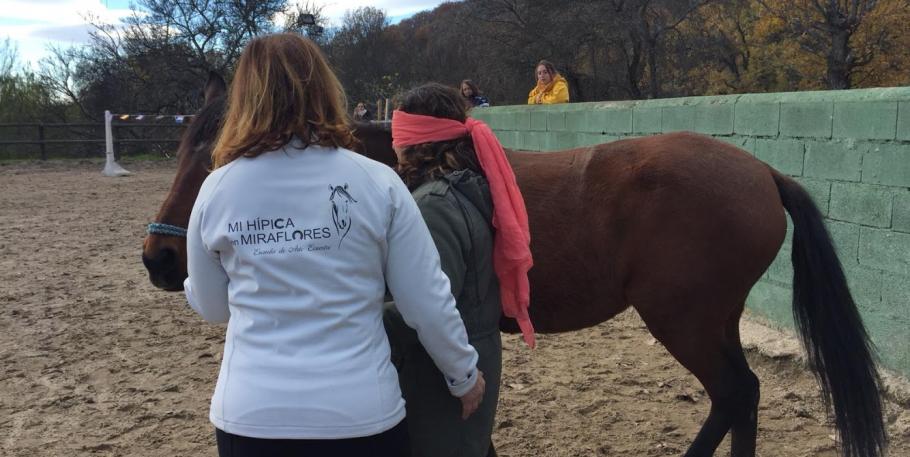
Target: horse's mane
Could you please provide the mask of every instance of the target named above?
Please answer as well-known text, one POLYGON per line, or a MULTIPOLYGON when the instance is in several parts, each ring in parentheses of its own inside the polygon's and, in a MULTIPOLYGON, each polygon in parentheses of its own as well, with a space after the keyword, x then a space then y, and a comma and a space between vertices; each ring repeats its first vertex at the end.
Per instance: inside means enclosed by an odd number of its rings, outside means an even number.
POLYGON ((180 144, 181 148, 187 147, 191 147, 190 153, 199 154, 204 153, 209 156, 211 155, 211 150, 214 144, 214 140, 217 135, 225 109, 226 100, 226 96, 222 95, 213 99, 210 103, 206 103, 190 124, 184 135, 180 144))

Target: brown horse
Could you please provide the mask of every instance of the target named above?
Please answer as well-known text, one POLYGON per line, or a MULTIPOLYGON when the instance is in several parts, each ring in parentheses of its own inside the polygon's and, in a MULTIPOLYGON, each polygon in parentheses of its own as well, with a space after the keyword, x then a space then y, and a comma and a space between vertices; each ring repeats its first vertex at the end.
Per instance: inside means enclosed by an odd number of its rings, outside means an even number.
MULTIPOLYGON (((554 153, 507 152, 528 206, 535 266, 530 273, 532 288, 531 318, 537 330, 544 333, 572 331, 601 323, 631 306, 636 309, 652 333, 676 359, 699 379, 712 401, 710 414, 685 455, 710 457, 728 431, 732 434, 732 456, 755 456, 759 383, 744 357, 738 327, 747 294, 775 257, 786 235, 785 208, 793 220, 794 317, 827 403, 832 405, 844 456, 869 457, 882 455, 886 443, 876 370, 868 338, 821 216, 808 194, 796 183, 738 148, 702 135, 679 133, 636 139, 554 153)), ((206 105, 182 138, 176 180, 157 217, 157 222, 185 228, 193 202, 207 171, 212 143, 224 105, 221 79, 210 81, 206 105)), ((186 274, 185 240, 166 231, 146 237, 143 258, 153 284, 167 290, 180 290, 186 274)), ((356 131, 367 155, 391 165, 395 160, 387 127, 361 124, 356 131)), ((511 320, 502 320, 503 331, 517 332, 511 320)))

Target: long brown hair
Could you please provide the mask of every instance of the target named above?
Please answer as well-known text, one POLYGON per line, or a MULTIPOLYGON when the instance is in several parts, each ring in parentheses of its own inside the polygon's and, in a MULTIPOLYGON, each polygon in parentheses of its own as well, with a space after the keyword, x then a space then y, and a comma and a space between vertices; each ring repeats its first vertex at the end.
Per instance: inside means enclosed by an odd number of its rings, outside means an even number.
MULTIPOLYGON (((466 85, 470 88, 472 92, 472 96, 478 96, 482 95, 482 94, 477 85, 470 79, 465 79, 460 82, 462 86, 466 85)), ((462 90, 461 92, 461 87, 459 87, 459 93, 464 97, 462 90)))
MULTIPOLYGON (((482 174, 474 149, 473 141, 469 135, 451 140, 413 145, 404 148, 399 159, 398 172, 411 191, 424 183, 441 177, 456 170, 469 169, 477 173, 482 174)), ((463 122, 467 119, 467 109, 460 91, 448 86, 436 83, 428 83, 413 89, 400 96, 397 109, 412 114, 423 115, 455 120, 463 122)))
POLYGON ((550 75, 552 79, 555 79, 558 74, 559 74, 554 65, 554 64, 547 60, 540 60, 535 67, 535 77, 536 75, 536 69, 540 66, 544 66, 547 71, 550 75))
POLYGON ((212 153, 212 164, 216 169, 242 156, 255 157, 265 152, 281 148, 296 136, 306 144, 317 144, 322 146, 351 148, 355 140, 350 130, 346 109, 346 99, 342 86, 317 46, 307 38, 296 34, 284 33, 254 38, 245 48, 240 58, 227 100, 227 108, 222 126, 212 153))

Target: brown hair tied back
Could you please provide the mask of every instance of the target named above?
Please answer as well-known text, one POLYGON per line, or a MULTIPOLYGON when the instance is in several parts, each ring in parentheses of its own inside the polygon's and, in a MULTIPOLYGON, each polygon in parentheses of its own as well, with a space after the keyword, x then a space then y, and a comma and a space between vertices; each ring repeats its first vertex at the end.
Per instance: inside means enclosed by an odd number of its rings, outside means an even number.
MULTIPOLYGON (((451 140, 420 144, 404 147, 398 168, 399 174, 410 189, 414 190, 422 184, 458 170, 469 169, 477 173, 482 174, 474 149, 473 141, 469 135, 451 140)), ((466 107, 459 90, 437 83, 428 83, 413 89, 400 96, 397 109, 412 114, 423 115, 456 120, 463 123, 467 118, 466 107)))

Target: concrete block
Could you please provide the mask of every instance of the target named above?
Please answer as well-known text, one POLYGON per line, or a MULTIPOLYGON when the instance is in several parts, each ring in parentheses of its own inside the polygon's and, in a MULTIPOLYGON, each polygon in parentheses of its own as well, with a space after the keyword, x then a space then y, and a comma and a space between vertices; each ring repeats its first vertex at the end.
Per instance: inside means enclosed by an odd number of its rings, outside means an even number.
POLYGON ((827 220, 826 225, 835 247, 839 259, 844 266, 852 268, 853 266, 858 265, 859 239, 860 226, 856 224, 827 220))
POLYGON ((768 136, 775 137, 779 134, 780 114, 780 103, 747 103, 737 102, 734 111, 734 132, 741 135, 760 136, 768 136))
POLYGON ((605 132, 606 126, 606 116, 604 110, 599 110, 595 111, 587 111, 585 119, 581 132, 587 133, 602 134, 605 132))
POLYGON ((833 136, 842 138, 891 140, 895 138, 898 109, 898 102, 835 102, 834 107, 834 115, 833 136))
POLYGON ((557 133, 565 133, 563 132, 546 132, 542 134, 541 145, 541 151, 547 152, 559 150, 558 143, 557 133))
POLYGON ((543 109, 538 109, 530 113, 530 130, 535 131, 546 131, 547 129, 549 112, 543 109))
POLYGON ((547 118, 547 131, 567 131, 566 116, 566 112, 549 112, 547 118))
POLYGON ((588 111, 570 111, 565 113, 566 115, 566 130, 572 132, 584 132, 587 128, 587 123, 588 111))
POLYGON ((537 148, 531 149, 537 151, 545 151, 547 132, 530 131, 532 132, 525 132, 526 138, 526 144, 530 146, 535 144, 537 148))
POLYGON ((661 132, 688 131, 694 131, 695 127, 694 117, 695 113, 695 106, 671 106, 662 108, 661 127, 661 132))
POLYGON ((790 244, 785 244, 778 253, 774 260, 768 268, 768 277, 772 280, 792 287, 793 273, 793 269, 791 257, 792 253, 790 244))
POLYGON ((591 146, 605 143, 610 142, 613 137, 595 133, 578 133, 576 139, 578 147, 587 146, 591 146))
POLYGON ((809 193, 819 210, 823 215, 827 216, 829 210, 829 206, 831 189, 831 181, 817 179, 805 178, 800 177, 794 179, 809 193))
POLYGON ((910 192, 905 190, 903 191, 896 191, 892 208, 892 230, 908 233, 910 233, 910 192))
POLYGON ((790 176, 799 176, 803 174, 804 154, 805 147, 803 142, 795 140, 784 140, 756 139, 754 154, 758 159, 763 161, 779 171, 790 176))
POLYGON ((530 111, 522 111, 510 113, 511 122, 507 123, 509 130, 526 131, 530 130, 530 111))
POLYGON ((906 376, 910 371, 910 351, 907 351, 907 342, 910 338, 906 329, 910 327, 910 321, 903 319, 890 319, 880 314, 863 314, 863 320, 882 366, 906 376))
POLYGON ((577 134, 573 132, 556 132, 556 140, 557 150, 563 150, 570 149, 578 147, 577 138, 577 134))
POLYGON ((694 106, 694 131, 701 133, 712 135, 728 135, 733 134, 734 126, 734 105, 731 103, 705 103, 694 106))
POLYGON ((528 131, 518 132, 517 139, 517 148, 521 150, 528 151, 534 151, 538 150, 539 146, 535 141, 537 137, 532 137, 528 131))
POLYGON ((756 139, 751 137, 741 136, 736 135, 732 136, 726 136, 716 137, 715 139, 722 141, 737 147, 752 155, 756 154, 754 152, 756 148, 756 139))
POLYGON ((833 102, 788 102, 780 104, 780 134, 784 136, 801 137, 830 138, 832 134, 833 118, 833 102))
POLYGON ((633 108, 633 132, 638 133, 657 133, 661 132, 661 124, 662 110, 658 107, 637 106, 633 108))
POLYGON ((858 303, 863 321, 884 366, 905 374, 910 374, 910 353, 907 349, 910 338, 910 290, 907 286, 910 282, 910 275, 898 275, 885 272, 883 276, 882 301, 878 306, 870 306, 860 302, 858 303))
POLYGON ((868 146, 864 144, 859 146, 854 143, 850 142, 808 141, 806 145, 804 176, 818 178, 847 181, 860 181, 862 168, 863 154, 868 146))
POLYGON ((848 268, 844 268, 850 290, 854 300, 857 305, 869 308, 880 306, 882 299, 883 273, 882 270, 865 267, 857 265, 853 265, 848 268))
POLYGON ((896 138, 899 140, 910 141, 910 101, 899 101, 897 127, 896 138))
MULTIPOLYGON (((910 321, 910 275, 903 275, 885 272, 883 275, 882 302, 884 309, 890 310, 894 317, 901 317, 910 321)), ((910 325, 906 330, 910 333, 910 325)))
POLYGON ((625 107, 619 108, 605 109, 601 111, 603 119, 602 131, 613 134, 627 134, 633 132, 633 112, 631 108, 625 107))
POLYGON ((488 110, 473 109, 470 113, 470 116, 476 119, 484 122, 489 125, 491 129, 502 128, 502 123, 505 118, 506 120, 506 113, 496 112, 488 110), (499 125, 496 124, 498 120, 499 125))
POLYGON ((875 228, 861 227, 860 232, 859 255, 859 261, 861 265, 884 270, 888 272, 906 275, 910 275, 910 234, 875 228))
POLYGON ((509 130, 507 131, 496 131, 495 133, 498 139, 504 148, 511 149, 521 149, 521 145, 519 141, 519 135, 521 132, 509 130))
POLYGON ((896 144, 875 145, 864 155, 862 166, 862 182, 904 187, 910 187, 910 145, 896 144))
POLYGON ((855 183, 836 182, 832 184, 830 205, 829 218, 842 221, 851 222, 862 225, 886 228, 891 227, 892 204, 894 193, 892 189, 886 187, 855 183))
POLYGON ((761 280, 752 288, 747 299, 747 305, 750 310, 778 324, 790 329, 794 328, 792 314, 792 292, 790 288, 780 284, 771 281, 761 280))

